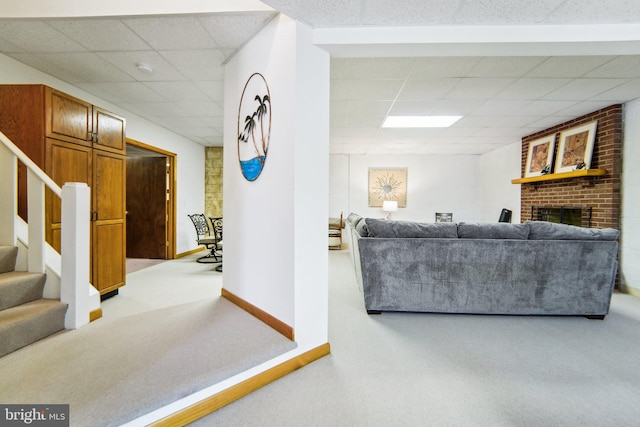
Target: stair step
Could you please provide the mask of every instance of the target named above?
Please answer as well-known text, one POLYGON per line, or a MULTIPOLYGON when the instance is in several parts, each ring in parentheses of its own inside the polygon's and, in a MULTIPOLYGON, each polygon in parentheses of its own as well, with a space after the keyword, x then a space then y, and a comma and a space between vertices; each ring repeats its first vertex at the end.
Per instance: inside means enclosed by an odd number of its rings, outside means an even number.
POLYGON ((0 357, 5 355, 64 329, 64 321, 67 305, 57 300, 45 299, 41 299, 11 308, 0 312, 0 357))
POLYGON ((14 270, 17 256, 18 248, 14 246, 0 246, 0 273, 9 272, 14 270))
POLYGON ((46 279, 46 275, 42 273, 15 272, 0 273, 0 310, 5 310, 9 308, 42 298, 42 293, 46 279))

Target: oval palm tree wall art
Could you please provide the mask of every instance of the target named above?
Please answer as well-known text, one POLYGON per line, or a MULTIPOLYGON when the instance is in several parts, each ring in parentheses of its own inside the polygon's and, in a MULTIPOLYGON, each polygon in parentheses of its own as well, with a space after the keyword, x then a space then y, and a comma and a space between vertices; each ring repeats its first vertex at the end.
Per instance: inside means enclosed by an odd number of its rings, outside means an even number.
POLYGON ((238 154, 240 166, 243 175, 249 182, 257 179, 264 167, 269 146, 271 123, 271 98, 266 80, 260 73, 254 73, 248 79, 243 90, 239 104, 237 138, 238 142, 238 154))

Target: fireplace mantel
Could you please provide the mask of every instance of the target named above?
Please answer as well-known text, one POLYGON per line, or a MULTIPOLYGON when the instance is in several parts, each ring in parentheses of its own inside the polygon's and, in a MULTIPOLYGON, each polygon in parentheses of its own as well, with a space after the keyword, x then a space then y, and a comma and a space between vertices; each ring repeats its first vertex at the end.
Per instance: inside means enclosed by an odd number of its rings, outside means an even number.
POLYGON ((592 176, 603 176, 607 174, 607 169, 584 169, 574 171, 559 173, 548 174, 539 176, 522 178, 511 180, 512 184, 522 184, 539 182, 546 181, 565 179, 570 178, 592 176))

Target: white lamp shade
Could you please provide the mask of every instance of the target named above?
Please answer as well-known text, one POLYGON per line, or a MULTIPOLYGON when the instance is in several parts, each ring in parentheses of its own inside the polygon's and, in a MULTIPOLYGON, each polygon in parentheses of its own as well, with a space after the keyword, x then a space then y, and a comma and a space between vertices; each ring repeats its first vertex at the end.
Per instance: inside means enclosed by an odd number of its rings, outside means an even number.
POLYGON ((382 210, 386 212, 394 212, 398 210, 398 205, 397 201, 384 200, 383 203, 382 210))

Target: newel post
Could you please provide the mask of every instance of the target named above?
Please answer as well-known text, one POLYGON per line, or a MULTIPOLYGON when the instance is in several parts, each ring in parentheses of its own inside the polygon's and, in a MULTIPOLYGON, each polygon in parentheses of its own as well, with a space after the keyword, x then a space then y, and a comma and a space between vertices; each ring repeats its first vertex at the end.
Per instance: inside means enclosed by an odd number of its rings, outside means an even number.
POLYGON ((67 313, 65 319, 65 329, 76 329, 89 323, 89 298, 90 232, 90 190, 86 183, 66 183, 62 188, 61 266, 61 302, 68 304, 67 313))

